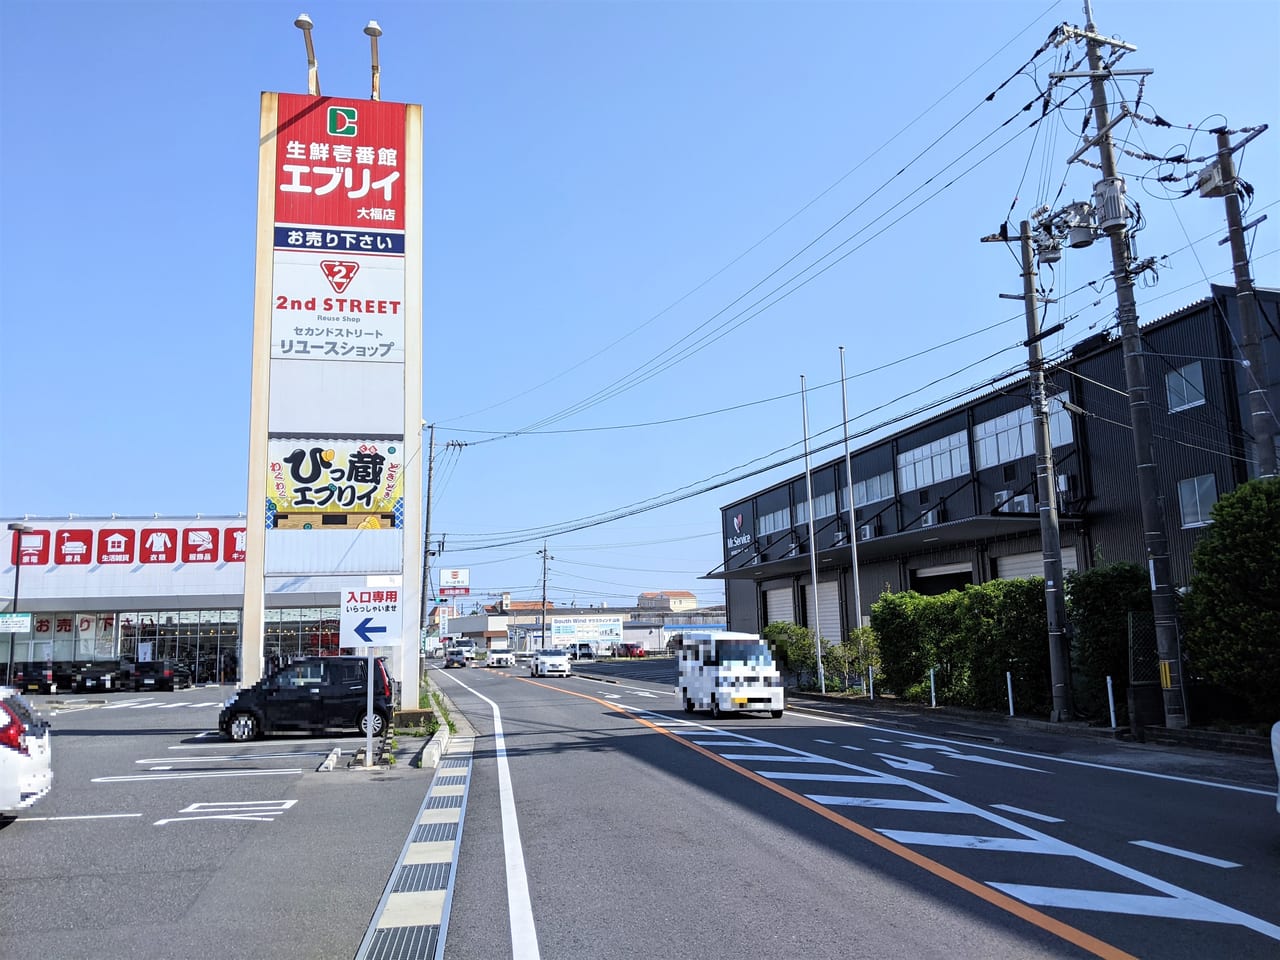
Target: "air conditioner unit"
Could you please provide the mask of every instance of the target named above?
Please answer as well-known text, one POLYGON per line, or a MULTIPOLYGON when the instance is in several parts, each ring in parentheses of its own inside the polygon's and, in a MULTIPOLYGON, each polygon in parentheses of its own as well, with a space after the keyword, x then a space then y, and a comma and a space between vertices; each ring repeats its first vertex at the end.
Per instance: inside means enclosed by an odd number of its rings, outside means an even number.
POLYGON ((1012 503, 1012 512, 1019 513, 1034 513, 1036 508, 1034 495, 1030 494, 1024 494, 1014 497, 1012 503))
POLYGON ((943 511, 941 506, 936 506, 923 514, 921 518, 921 527, 929 527, 938 524, 943 518, 943 511))
POLYGON ((1001 512, 1008 512, 1012 509, 1011 505, 1014 495, 1014 490, 1001 490, 994 493, 994 510, 1001 512))
POLYGON ((857 538, 859 541, 868 540, 878 535, 878 531, 877 524, 873 522, 861 525, 857 529, 857 538))

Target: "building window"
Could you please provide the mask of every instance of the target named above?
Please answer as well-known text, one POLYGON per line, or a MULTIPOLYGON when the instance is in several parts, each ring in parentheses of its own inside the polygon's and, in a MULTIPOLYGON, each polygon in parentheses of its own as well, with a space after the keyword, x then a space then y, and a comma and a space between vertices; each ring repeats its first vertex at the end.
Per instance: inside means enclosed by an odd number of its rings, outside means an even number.
POLYGON ((969 472, 969 455, 966 431, 961 431, 899 454, 897 458, 899 489, 903 493, 923 487, 933 483, 964 475, 969 472))
MULTIPOLYGON (((836 495, 834 490, 813 497, 815 521, 835 515, 836 511, 836 495)), ((796 505, 796 525, 808 523, 808 502, 801 499, 796 505)))
POLYGON ((1183 528, 1207 525, 1211 521, 1211 509, 1217 499, 1215 475, 1209 474, 1179 481, 1178 488, 1183 528))
MULTIPOLYGON (((860 507, 872 503, 893 498, 895 494, 893 476, 893 470, 878 475, 855 481, 853 485, 853 493, 855 505, 860 507)), ((847 487, 842 487, 840 493, 841 510, 845 512, 848 508, 847 487)))
MULTIPOLYGON (((1028 406, 974 425, 976 463, 979 469, 990 467, 1035 455, 1035 419, 1032 407, 1028 406)), ((1050 440, 1054 448, 1071 443, 1074 439, 1071 417, 1064 407, 1060 396, 1048 397, 1050 440)))
POLYGON ((1201 363, 1197 361, 1165 374, 1169 412, 1173 412, 1204 404, 1205 398, 1201 363))
POLYGON ((785 507, 779 510, 759 516, 757 523, 757 534, 762 536, 790 528, 790 509, 785 507))

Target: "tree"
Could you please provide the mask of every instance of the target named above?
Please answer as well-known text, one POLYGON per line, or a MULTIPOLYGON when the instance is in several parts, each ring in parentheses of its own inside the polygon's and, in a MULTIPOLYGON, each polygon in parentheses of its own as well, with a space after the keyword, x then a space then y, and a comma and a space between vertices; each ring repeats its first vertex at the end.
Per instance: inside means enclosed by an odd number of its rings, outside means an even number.
POLYGON ((1248 702, 1256 719, 1267 722, 1280 719, 1280 571, 1280 477, 1252 480, 1221 498, 1211 512, 1213 522, 1193 551, 1193 574, 1184 606, 1187 657, 1192 672, 1237 693, 1248 702))

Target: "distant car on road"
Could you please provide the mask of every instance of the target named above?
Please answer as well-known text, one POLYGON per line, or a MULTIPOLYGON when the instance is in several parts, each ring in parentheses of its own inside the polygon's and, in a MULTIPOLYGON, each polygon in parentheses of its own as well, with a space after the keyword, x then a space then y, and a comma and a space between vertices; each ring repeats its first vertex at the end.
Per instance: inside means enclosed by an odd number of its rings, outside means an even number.
POLYGON ((266 734, 287 730, 319 731, 338 728, 357 728, 364 734, 371 725, 373 736, 380 736, 391 722, 394 698, 392 684, 382 657, 372 660, 375 666, 373 715, 367 713, 367 657, 361 656, 302 657, 226 701, 218 722, 219 729, 232 740, 247 741, 266 734))
POLYGON ((644 658, 646 654, 642 644, 635 642, 622 642, 614 645, 614 656, 626 658, 644 658))
POLYGON ((466 653, 462 648, 456 647, 450 647, 445 650, 443 667, 447 669, 454 667, 467 669, 469 663, 469 659, 466 653))
POLYGON ((0 813, 9 813, 29 807, 46 795, 51 787, 52 780, 50 728, 18 690, 12 687, 0 687, 0 813))
POLYGON ((515 657, 514 652, 510 647, 504 646, 497 646, 489 648, 485 662, 485 665, 489 667, 514 667, 515 663, 515 657))
POLYGON ((530 676, 540 677, 555 676, 562 676, 567 677, 571 675, 571 666, 568 651, 556 648, 549 648, 537 651, 530 667, 530 676))

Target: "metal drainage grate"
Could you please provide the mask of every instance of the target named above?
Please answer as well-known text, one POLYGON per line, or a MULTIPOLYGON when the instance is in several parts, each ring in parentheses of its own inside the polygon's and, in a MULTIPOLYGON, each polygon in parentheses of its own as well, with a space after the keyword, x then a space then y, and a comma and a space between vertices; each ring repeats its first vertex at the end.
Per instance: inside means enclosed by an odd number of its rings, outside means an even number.
POLYGON ((438 941, 440 928, 436 925, 382 928, 375 931, 364 960, 430 960, 434 955, 438 941))
POLYGON ((441 761, 439 765, 440 769, 467 767, 470 762, 470 758, 446 758, 441 761))
POLYGON ((430 823, 416 826, 411 837, 411 843, 446 841, 454 841, 457 836, 457 823, 430 823))
POLYGON ((461 808, 463 803, 463 797, 460 795, 447 795, 445 796, 431 796, 426 800, 425 809, 440 809, 461 808))
POLYGON ((464 774, 463 775, 447 776, 437 776, 434 782, 438 785, 458 785, 465 784, 469 778, 464 774))
POLYGON ((451 864, 447 862, 415 864, 402 866, 396 877, 393 892, 421 892, 447 889, 451 864))

